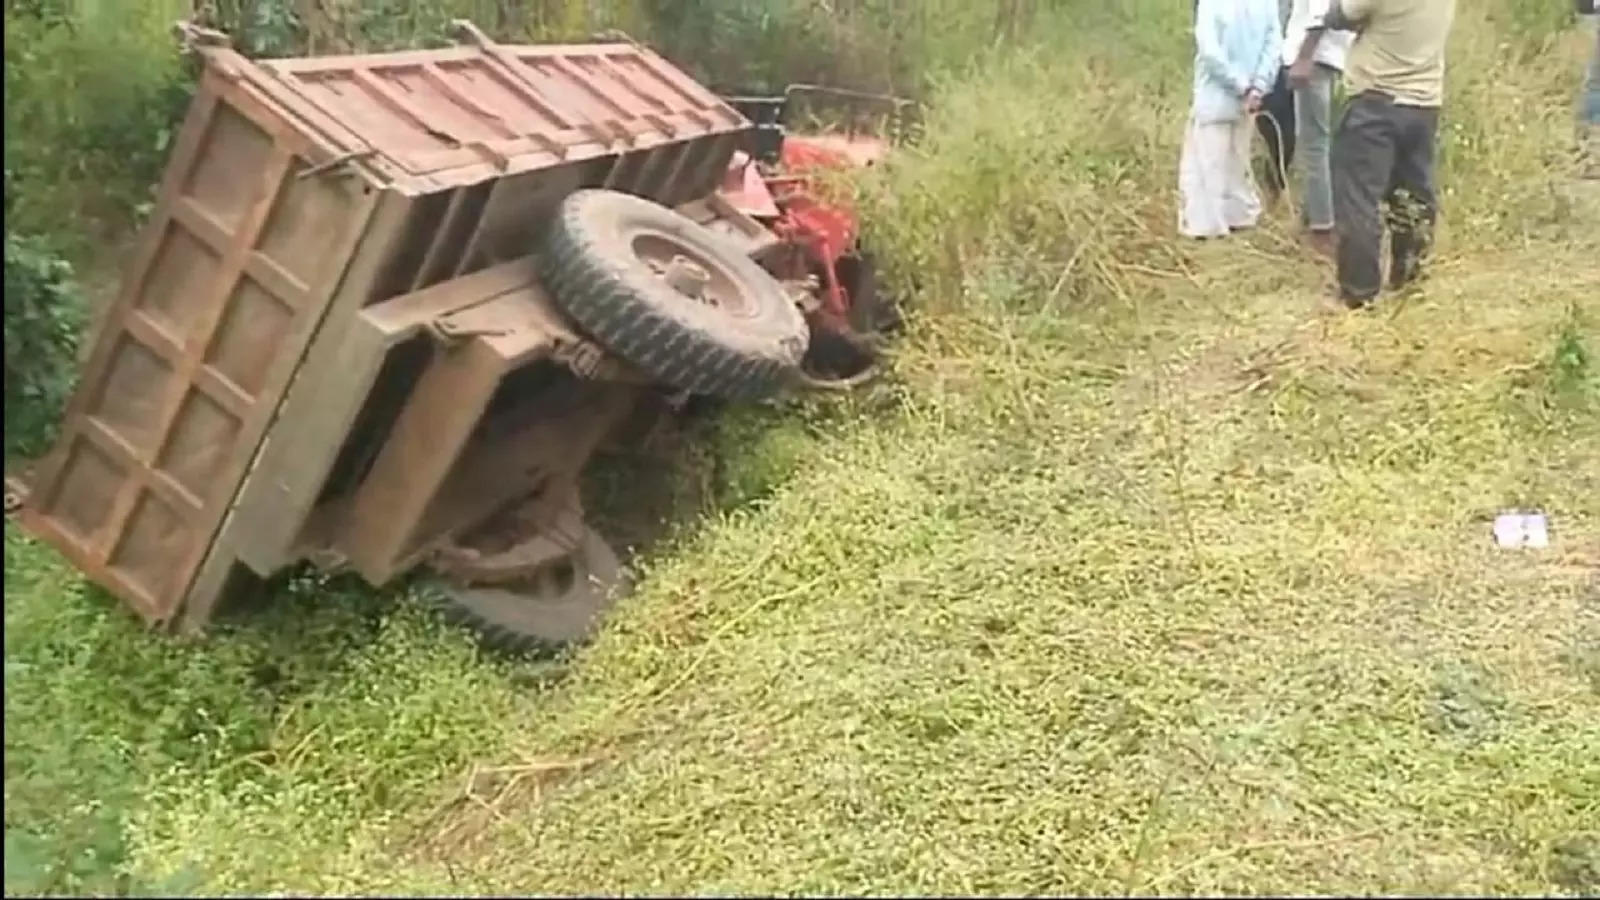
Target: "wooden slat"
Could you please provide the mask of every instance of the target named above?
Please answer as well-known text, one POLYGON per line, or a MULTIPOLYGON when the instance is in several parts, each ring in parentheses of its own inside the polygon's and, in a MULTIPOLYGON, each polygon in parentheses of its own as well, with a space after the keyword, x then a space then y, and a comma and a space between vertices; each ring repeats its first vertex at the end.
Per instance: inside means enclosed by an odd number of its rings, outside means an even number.
POLYGON ((482 341, 473 341, 436 357, 416 385, 390 435, 352 501, 348 522, 334 544, 369 583, 381 586, 397 574, 393 566, 407 548, 416 527, 449 472, 507 369, 507 362, 482 341))
POLYGON ((240 444, 224 463, 225 470, 253 472, 232 489, 209 498, 207 509, 215 523, 193 564, 194 574, 184 598, 180 628, 191 633, 204 627, 220 599, 230 571, 237 560, 236 541, 229 538, 238 504, 248 490, 262 480, 258 478, 261 455, 273 444, 267 437, 269 428, 288 396, 290 383, 305 358, 309 346, 339 302, 364 296, 397 235, 396 219, 403 222, 411 203, 393 196, 365 190, 362 199, 352 207, 343 232, 338 237, 337 257, 346 263, 324 274, 322 283, 307 287, 308 301, 298 309, 292 333, 285 336, 284 347, 293 347, 293 353, 276 359, 266 381, 273 387, 249 412, 242 429, 254 438, 240 444), (380 208, 383 198, 392 202, 380 208))
MULTIPOLYGON (((498 114, 486 108, 464 92, 458 89, 453 82, 444 75, 436 64, 429 62, 420 66, 420 70, 425 80, 442 94, 457 104, 470 111, 503 137, 509 138, 517 136, 517 132, 498 114)), ((547 114, 559 127, 565 127, 565 123, 552 114, 547 114)))
POLYGON ((226 251, 231 239, 231 234, 227 227, 199 206, 193 199, 182 197, 174 200, 172 207, 172 215, 176 223, 203 245, 219 255, 226 251))
MULTIPOLYGON (((231 238, 210 292, 209 302, 201 304, 170 381, 170 385, 159 406, 155 425, 156 441, 151 445, 149 458, 141 461, 152 470, 156 468, 174 434, 175 424, 195 383, 213 334, 230 307, 229 299, 238 285, 245 262, 267 220, 292 163, 292 155, 279 145, 258 178, 255 199, 231 238)), ((105 547, 102 562, 109 563, 126 537, 126 525, 142 490, 141 479, 131 479, 114 498, 108 522, 110 533, 118 537, 105 547)), ((186 582, 189 572, 185 571, 178 576, 186 582)))
POLYGON ((123 281, 117 297, 105 310, 91 333, 92 348, 79 377, 80 388, 73 393, 64 410, 62 434, 53 448, 40 463, 32 499, 53 498, 79 422, 86 418, 106 377, 119 342, 113 337, 123 329, 122 323, 134 308, 166 235, 172 217, 173 203, 197 162, 197 151, 209 130, 218 103, 214 91, 221 82, 209 70, 203 77, 198 99, 186 117, 158 192, 154 210, 141 238, 139 249, 123 281))
POLYGON ((259 575, 268 576, 290 562, 289 552, 382 363, 384 337, 361 327, 360 309, 372 299, 380 276, 407 238, 406 230, 415 199, 383 192, 359 250, 338 281, 322 327, 315 334, 302 364, 276 413, 279 421, 293 422, 293 435, 268 437, 221 533, 222 552, 233 554, 259 575))
MULTIPOLYGON (((445 213, 411 282, 412 291, 419 290, 437 281, 444 274, 440 264, 444 254, 455 248, 451 246, 454 242, 459 220, 469 206, 468 198, 472 188, 460 188, 452 193, 445 213)), ((450 265, 449 270, 453 271, 459 263, 459 261, 450 265)))
POLYGON ((275 297, 296 311, 305 309, 308 303, 309 288, 302 280, 275 261, 259 252, 252 252, 245 263, 245 274, 275 297))

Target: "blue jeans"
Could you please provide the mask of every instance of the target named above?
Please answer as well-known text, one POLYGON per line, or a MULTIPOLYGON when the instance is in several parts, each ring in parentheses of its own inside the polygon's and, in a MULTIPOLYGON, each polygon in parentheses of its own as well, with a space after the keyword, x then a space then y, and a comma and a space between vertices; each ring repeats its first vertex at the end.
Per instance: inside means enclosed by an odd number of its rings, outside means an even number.
POLYGON ((1333 195, 1330 169, 1331 109, 1334 86, 1340 74, 1337 70, 1319 63, 1314 66, 1310 84, 1294 91, 1297 137, 1297 155, 1303 186, 1302 215, 1305 225, 1315 231, 1328 231, 1334 227, 1333 195))

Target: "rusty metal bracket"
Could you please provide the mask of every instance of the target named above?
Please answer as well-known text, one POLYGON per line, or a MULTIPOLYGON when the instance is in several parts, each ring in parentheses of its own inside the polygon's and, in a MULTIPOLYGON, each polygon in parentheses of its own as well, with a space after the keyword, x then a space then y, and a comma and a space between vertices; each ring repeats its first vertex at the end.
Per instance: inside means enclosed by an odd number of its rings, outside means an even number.
POLYGON ((450 24, 451 31, 459 40, 463 40, 485 50, 489 50, 497 47, 497 43, 493 40, 474 23, 466 19, 455 19, 450 24))
POLYGON ((552 357, 565 365, 577 376, 592 379, 603 366, 607 353, 597 345, 581 338, 558 342, 552 357))
POLYGON ((30 487, 19 478, 12 476, 6 476, 4 480, 4 513, 8 516, 21 509, 26 503, 30 494, 30 487))
POLYGON ((625 43, 635 47, 643 47, 643 45, 626 32, 620 29, 613 28, 594 33, 590 37, 591 43, 625 43))
POLYGON ((226 33, 198 25, 189 20, 181 20, 173 24, 172 28, 174 35, 188 52, 198 52, 207 49, 233 49, 232 40, 226 33))
POLYGON ((467 325, 458 323, 449 316, 440 316, 428 322, 425 329, 440 343, 448 346, 475 337, 504 337, 513 333, 512 329, 478 325, 467 325))
POLYGON ((649 384, 651 379, 595 343, 582 338, 571 337, 558 339, 551 355, 552 359, 566 366, 575 376, 590 381, 608 381, 632 384, 649 384))
POLYGON ((341 176, 348 176, 347 167, 356 162, 377 155, 377 150, 370 148, 361 150, 349 151, 337 155, 323 162, 305 169, 296 174, 296 179, 304 179, 330 173, 337 171, 341 176))

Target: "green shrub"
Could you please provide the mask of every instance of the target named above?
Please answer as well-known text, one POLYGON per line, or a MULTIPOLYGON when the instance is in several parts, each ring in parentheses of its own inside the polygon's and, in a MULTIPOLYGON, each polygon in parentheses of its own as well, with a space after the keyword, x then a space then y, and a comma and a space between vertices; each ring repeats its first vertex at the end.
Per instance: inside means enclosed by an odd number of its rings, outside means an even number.
POLYGON ((75 377, 75 361, 84 308, 73 277, 72 266, 40 238, 6 232, 5 240, 4 309, 5 341, 5 437, 7 454, 37 452, 47 445, 55 421, 75 377))
POLYGON ((6 5, 4 162, 8 171, 7 227, 47 237, 77 259, 89 258, 101 241, 124 233, 144 206, 164 164, 166 149, 190 95, 189 82, 169 29, 178 9, 173 1, 85 2, 65 4, 6 5))
POLYGON ((969 302, 972 298, 1049 307, 1090 296, 1113 297, 1120 291, 1119 275, 1125 263, 1160 264, 1171 257, 1177 145, 1187 113, 1186 7, 1131 1, 1128 9, 1050 16, 1036 24, 1037 45, 1031 49, 1006 48, 979 55, 971 64, 937 75, 922 136, 879 168, 862 188, 871 233, 898 288, 938 304, 969 302), (1134 52, 1091 39, 1113 27, 1123 34, 1152 33, 1154 46, 1134 52), (1143 25, 1131 28, 1099 23, 1096 16, 1143 17, 1143 25))

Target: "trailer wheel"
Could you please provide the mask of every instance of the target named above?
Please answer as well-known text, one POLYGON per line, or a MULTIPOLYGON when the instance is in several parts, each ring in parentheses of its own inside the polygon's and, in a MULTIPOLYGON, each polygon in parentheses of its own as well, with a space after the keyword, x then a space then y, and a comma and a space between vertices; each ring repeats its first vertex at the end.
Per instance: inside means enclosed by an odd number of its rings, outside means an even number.
POLYGON ((512 653, 551 649, 589 638, 609 610, 628 589, 628 580, 616 555, 598 534, 587 527, 571 553, 552 560, 531 574, 508 583, 487 585, 464 584, 447 578, 432 579, 431 584, 446 620, 478 632, 485 646, 512 653))
POLYGON ((676 389, 736 399, 755 399, 772 393, 795 376, 809 337, 803 316, 781 284, 724 238, 683 216, 650 201, 613 191, 584 189, 567 197, 544 237, 539 257, 542 276, 556 303, 596 341, 644 373, 676 389))

